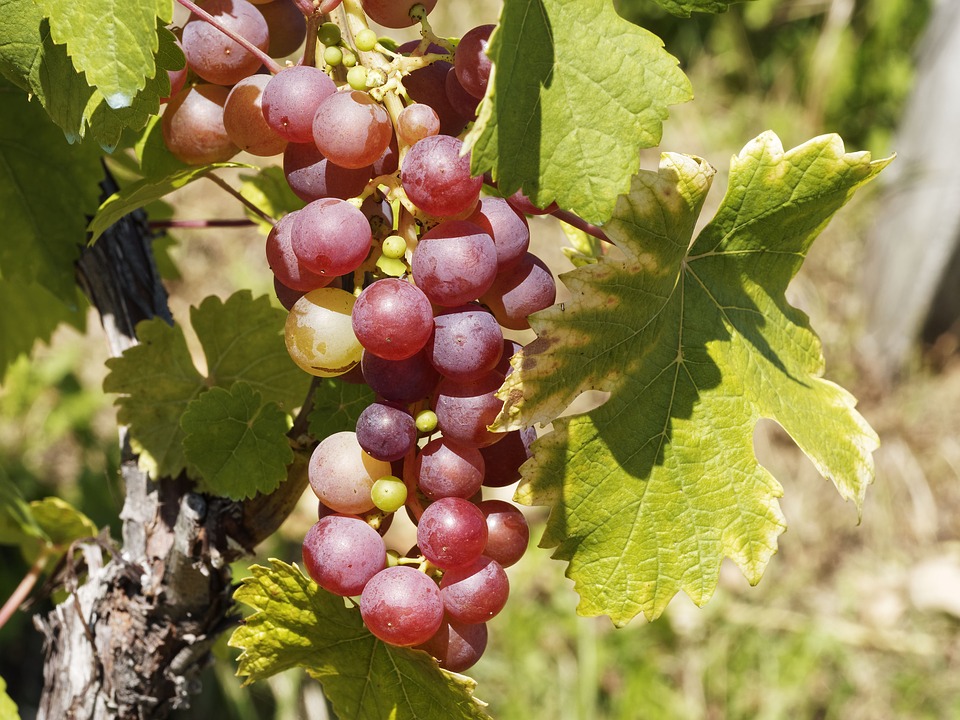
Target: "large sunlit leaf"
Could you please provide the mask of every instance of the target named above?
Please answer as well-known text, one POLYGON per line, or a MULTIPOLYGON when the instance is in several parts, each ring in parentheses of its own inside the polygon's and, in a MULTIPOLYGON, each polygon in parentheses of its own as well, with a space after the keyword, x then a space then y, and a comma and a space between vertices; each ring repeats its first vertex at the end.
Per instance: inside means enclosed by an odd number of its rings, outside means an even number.
POLYGON ((714 219, 689 243, 714 171, 705 161, 681 155, 664 154, 659 172, 641 171, 604 229, 624 257, 609 255, 562 277, 574 298, 530 318, 539 338, 523 350, 501 392, 506 402, 498 423, 501 430, 552 420, 586 389, 609 390, 611 398, 595 411, 554 420, 554 429, 534 445, 534 459, 524 466, 520 500, 553 507, 542 543, 569 563, 567 574, 575 581, 584 614, 607 614, 620 625, 642 611, 649 618, 657 617, 680 589, 701 605, 715 590, 722 558, 732 557, 751 583, 758 582, 785 524, 777 501, 783 488, 755 459, 753 432, 761 417, 776 420, 845 498, 860 506, 872 475, 877 436, 854 408, 855 398, 823 377, 824 363, 820 344, 804 314, 786 302, 785 292, 815 237, 858 187, 872 179, 889 161, 872 161, 868 153, 846 153, 838 136, 821 136, 785 153, 777 137, 767 132, 748 144, 733 160, 728 191, 714 219))
POLYGON ((609 0, 506 0, 488 50, 494 64, 486 99, 466 143, 472 146, 472 169, 477 175, 490 169, 503 194, 511 194, 520 187, 541 208, 554 201, 591 222, 602 222, 611 216, 618 195, 626 192, 639 166, 639 149, 658 145, 668 106, 691 99, 691 86, 658 37, 618 16, 609 0))
POLYGON ((364 626, 357 607, 346 607, 344 599, 322 590, 296 567, 271 559, 271 567, 253 566, 233 597, 255 610, 232 635, 229 645, 241 649, 238 674, 250 683, 294 667, 302 667, 319 680, 338 717, 356 720, 480 720, 487 717, 481 703, 472 696, 475 684, 470 678, 441 671, 435 660, 424 652, 391 646, 375 638, 364 626))

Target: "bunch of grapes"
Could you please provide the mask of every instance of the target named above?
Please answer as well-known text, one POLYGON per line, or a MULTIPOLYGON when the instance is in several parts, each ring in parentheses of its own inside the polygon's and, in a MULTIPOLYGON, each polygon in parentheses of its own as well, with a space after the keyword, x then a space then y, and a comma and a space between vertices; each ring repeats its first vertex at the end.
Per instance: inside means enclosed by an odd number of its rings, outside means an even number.
POLYGON ((288 185, 307 205, 280 218, 269 234, 265 249, 279 299, 289 312, 284 335, 291 358, 310 375, 365 381, 378 397, 360 416, 355 429, 322 439, 311 457, 308 479, 319 500, 319 520, 304 537, 303 558, 308 573, 324 590, 358 599, 362 618, 373 634, 390 644, 425 648, 449 670, 462 671, 478 660, 487 643, 487 623, 506 603, 509 587, 505 569, 522 557, 530 535, 522 512, 506 501, 483 498, 483 489, 515 484, 535 432, 493 433, 488 428, 503 406, 496 393, 511 370, 510 359, 521 346, 502 332, 529 328, 527 316, 554 303, 557 285, 545 264, 528 250, 530 235, 525 213, 543 213, 519 193, 509 198, 484 193, 484 178, 472 176, 461 138, 487 89, 491 64, 484 51, 493 26, 474 27, 455 45, 434 35, 425 17, 437 0, 359 0, 364 14, 382 25, 397 28, 421 23, 423 40, 398 46, 357 24, 357 12, 344 13, 342 26, 325 21, 341 0, 308 3, 305 16, 296 0, 278 0, 254 6, 245 0, 210 0, 184 25, 181 41, 194 82, 174 90, 162 122, 168 148, 188 164, 223 161, 241 149, 261 156, 281 155, 288 185), (383 535, 397 511, 407 512, 416 525, 416 545, 404 554, 387 549, 383 535), (249 48, 281 53, 302 40, 309 27, 308 51, 298 63, 261 74, 263 57, 249 48), (238 44, 225 30, 249 42, 238 44))

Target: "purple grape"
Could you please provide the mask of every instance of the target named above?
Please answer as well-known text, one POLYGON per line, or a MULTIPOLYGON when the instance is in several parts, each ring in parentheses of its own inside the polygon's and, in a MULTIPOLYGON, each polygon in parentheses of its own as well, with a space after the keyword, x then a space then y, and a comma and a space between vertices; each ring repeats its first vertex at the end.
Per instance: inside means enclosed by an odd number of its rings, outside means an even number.
POLYGON ((324 589, 340 596, 352 596, 360 594, 368 581, 384 568, 386 561, 386 548, 382 537, 366 522, 356 517, 341 515, 327 515, 312 526, 305 536, 302 549, 304 565, 309 575, 324 589))
POLYGON ((358 298, 353 310, 352 319, 353 328, 357 338, 367 351, 389 360, 400 360, 410 357, 422 349, 430 338, 434 327, 432 307, 427 297, 420 289, 408 282, 394 278, 387 278, 375 282, 365 288, 358 298))
POLYGON ((531 427, 506 433, 501 441, 493 445, 479 449, 485 460, 485 476, 482 484, 487 487, 505 487, 513 484, 520 480, 520 467, 531 455, 530 446, 537 436, 535 429, 531 427))
POLYGON ((499 563, 503 567, 508 567, 516 563, 526 551, 529 541, 529 527, 525 517, 519 509, 510 503, 502 500, 492 499, 480 502, 478 506, 485 518, 488 530, 488 538, 483 554, 499 563))
POLYGON ((506 434, 490 432, 486 427, 493 423, 503 406, 503 401, 496 397, 496 393, 503 381, 504 377, 492 371, 480 379, 469 383, 461 383, 448 379, 442 379, 437 388, 433 403, 433 409, 437 414, 438 426, 445 437, 470 447, 484 447, 498 442, 504 438, 506 434))
POLYGON ((458 80, 456 72, 448 72, 445 78, 445 91, 448 99, 455 110, 460 114, 471 119, 475 117, 480 100, 468 92, 458 80))
POLYGON ((421 350, 409 358, 397 361, 388 360, 364 351, 361 362, 362 372, 367 384, 381 397, 390 402, 411 403, 421 400, 429 396, 437 386, 440 377, 427 358, 425 352, 421 350))
POLYGON ((556 298, 556 283, 550 271, 540 258, 528 252, 515 266, 498 275, 489 290, 481 298, 481 302, 488 306, 500 324, 508 329, 519 330, 528 329, 530 325, 528 319, 529 315, 553 305, 556 298))
MULTIPOLYGON (((461 113, 452 105, 446 90, 446 78, 451 74, 455 74, 453 67, 450 63, 439 61, 413 71, 403 81, 409 97, 417 103, 430 106, 437 113, 440 123, 440 134, 451 136, 459 135, 466 126, 472 116, 461 113)), ((431 46, 428 52, 444 52, 437 46, 431 46)), ((406 44, 400 47, 400 52, 409 52, 403 49, 406 44)), ((414 41, 411 48, 417 46, 418 42, 414 41)))
POLYGON ((497 253, 498 274, 514 266, 520 262, 528 250, 530 239, 529 227, 526 218, 503 198, 487 197, 481 199, 477 207, 467 220, 479 226, 492 237, 497 253))
POLYGON ((361 594, 360 603, 361 616, 368 629, 379 639, 392 645, 411 646, 424 643, 437 632, 443 620, 443 604, 437 584, 426 575, 411 567, 405 566, 396 566, 383 569, 368 581, 361 594))
POLYGON ((482 555, 471 563, 450 569, 445 572, 440 585, 441 595, 447 615, 453 620, 465 623, 476 623, 485 622, 496 616, 505 605, 509 594, 509 584, 507 576, 500 564, 488 557, 482 555))
POLYGON ((428 498, 435 499, 450 497, 470 498, 480 490, 484 474, 484 460, 479 450, 460 445, 446 438, 438 438, 431 441, 425 445, 417 456, 414 468, 419 488, 428 498))
POLYGON ((464 35, 457 47, 455 59, 455 69, 458 80, 465 90, 478 99, 483 97, 486 91, 492 64, 490 59, 486 54, 489 37, 495 26, 491 25, 484 25, 473 28, 464 35))
POLYGON ((437 659, 441 667, 449 671, 461 673, 474 665, 482 655, 486 647, 488 639, 488 632, 486 623, 470 624, 461 623, 445 618, 439 630, 426 642, 416 647, 425 651, 437 659))
POLYGON ((427 355, 436 369, 445 377, 464 382, 478 379, 496 366, 503 350, 503 335, 495 318, 479 305, 473 304, 447 310, 433 318, 434 331, 426 346, 427 355))
POLYGON ((444 134, 423 138, 409 149, 403 161, 401 169, 401 185, 409 198, 420 210, 437 217, 451 217, 470 212, 477 202, 482 186, 482 177, 471 177, 469 154, 461 155, 462 141, 444 134))
POLYGON ((378 460, 390 462, 404 457, 416 445, 417 433, 413 417, 404 409, 383 403, 374 402, 362 411, 356 423, 356 432, 358 443, 370 455, 378 460))
POLYGON ((283 216, 271 230, 267 238, 265 249, 267 261, 277 280, 286 287, 301 293, 326 286, 332 281, 332 277, 319 275, 306 268, 294 252, 291 233, 296 215, 296 211, 283 216))
POLYGON ((372 169, 368 167, 356 169, 343 168, 328 161, 312 141, 308 143, 289 143, 283 153, 283 171, 290 189, 301 199, 308 202, 324 198, 335 198, 345 200, 359 195, 372 177, 372 169))
POLYGON ((317 68, 308 66, 294 66, 283 69, 268 82, 263 94, 262 105, 262 112, 267 123, 277 134, 294 143, 313 143, 313 121, 320 102, 335 92, 336 86, 326 73, 317 68))
POLYGON ((493 286, 497 271, 496 251, 492 238, 474 223, 453 220, 439 224, 422 236, 413 255, 412 271, 416 284, 433 303, 447 307, 463 305, 483 295, 493 286))
POLYGON ((425 13, 429 13, 435 6, 438 0, 361 0, 361 5, 367 16, 375 22, 386 27, 395 29, 404 28, 416 25, 418 21, 410 16, 410 10, 417 4, 423 5, 425 13))
POLYGON ((426 508, 420 518, 417 528, 417 544, 424 556, 434 565, 445 570, 469 564, 480 557, 487 540, 487 528, 485 519, 477 506, 464 498, 446 497, 435 501, 426 508))
POLYGON ((297 256, 306 267, 316 273, 326 276, 338 276, 354 271, 365 260, 370 249, 372 238, 369 223, 361 211, 345 200, 326 198, 313 201, 299 211, 291 231, 293 249, 297 256))

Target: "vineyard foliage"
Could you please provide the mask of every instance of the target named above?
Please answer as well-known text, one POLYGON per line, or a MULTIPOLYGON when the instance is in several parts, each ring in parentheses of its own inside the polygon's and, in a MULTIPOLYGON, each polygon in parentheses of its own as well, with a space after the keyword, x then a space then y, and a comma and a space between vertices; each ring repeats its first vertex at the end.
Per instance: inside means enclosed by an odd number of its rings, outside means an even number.
MULTIPOLYGON (((488 51, 495 67, 476 122, 465 136, 475 174, 487 173, 505 196, 520 188, 540 207, 551 202, 601 228, 611 242, 603 253, 580 237, 573 271, 560 276, 573 297, 530 319, 538 338, 517 355, 500 395, 505 402, 495 430, 554 424, 535 444, 517 493, 518 501, 551 509, 542 545, 554 549, 581 597, 579 611, 625 624, 639 613, 655 619, 680 590, 702 605, 716 589, 722 559, 732 558, 752 584, 759 581, 786 525, 777 501, 784 489, 755 458, 751 437, 761 417, 777 421, 858 514, 872 473, 877 439, 846 391, 825 379, 821 345, 806 316, 784 297, 812 243, 837 211, 889 162, 848 150, 837 135, 824 135, 785 151, 773 131, 749 141, 730 164, 728 190, 712 220, 695 231, 716 167, 702 158, 665 151, 657 168, 640 168, 640 149, 658 146, 670 106, 692 99, 691 84, 657 36, 619 16, 610 0, 506 0, 488 51), (574 399, 586 390, 606 390, 610 399, 593 411, 560 418, 574 399)), ((277 167, 232 162, 186 168, 162 147, 155 118, 169 89, 166 71, 185 64, 172 35, 173 0, 145 3, 0 0, 0 200, 5 224, 0 250, 0 372, 65 322, 83 326, 85 303, 73 273, 85 236, 92 243, 121 216, 227 167, 246 169, 244 196, 274 218, 300 205, 277 191, 277 167), (125 187, 100 205, 102 163, 124 169, 125 187)), ((191 310, 189 322, 205 357, 203 373, 191 357, 184 326, 151 319, 138 326, 139 344, 111 361, 103 390, 117 395, 118 422, 128 425, 142 464, 155 478, 187 474, 202 492, 238 499, 274 492, 287 478, 295 456, 286 435, 311 382, 289 359, 281 335, 285 314, 272 301, 241 288, 227 299, 209 297, 191 310)), ((318 588, 294 566, 276 560, 246 578, 235 598, 255 611, 231 640, 242 651, 239 673, 252 681, 300 665, 321 680, 334 708, 345 717, 424 717, 483 717, 470 679, 442 672, 423 652, 387 646, 363 628, 357 609, 318 588)), ((366 389, 324 379, 317 388, 308 429, 315 440, 351 427, 374 395, 366 389)), ((39 515, 0 480, 0 541, 15 544, 47 533, 39 515)), ((669 13, 724 12, 728 2, 657 0, 669 13)), ((0 684, 0 715, 8 700, 0 684)))

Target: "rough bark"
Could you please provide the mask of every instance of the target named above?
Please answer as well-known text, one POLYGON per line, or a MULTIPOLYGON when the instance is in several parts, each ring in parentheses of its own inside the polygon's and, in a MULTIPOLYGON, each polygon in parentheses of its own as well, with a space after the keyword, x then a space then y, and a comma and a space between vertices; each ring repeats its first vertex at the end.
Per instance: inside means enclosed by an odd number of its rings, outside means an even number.
MULTIPOLYGON (((45 639, 44 689, 38 717, 53 720, 68 718, 164 718, 173 710, 189 704, 189 697, 199 691, 199 675, 219 634, 234 624, 229 563, 248 553, 279 526, 307 485, 301 453, 282 487, 269 497, 257 497, 245 503, 198 495, 185 478, 150 479, 139 467, 122 428, 122 475, 125 486, 122 549, 106 537, 79 544, 63 575, 70 596, 46 616, 33 619, 45 639), (73 579, 82 574, 85 582, 79 586, 73 579)), ((100 314, 112 353, 117 354, 136 343, 135 326, 141 320, 158 316, 172 323, 164 289, 155 265, 145 215, 136 212, 113 227, 92 247, 85 249, 78 264, 78 280, 100 314)), ((108 194, 114 190, 109 174, 103 190, 108 194)))

